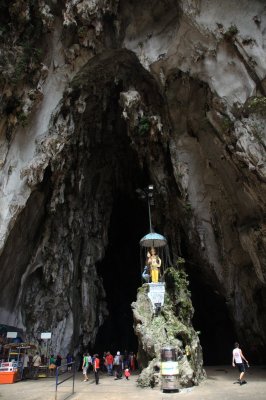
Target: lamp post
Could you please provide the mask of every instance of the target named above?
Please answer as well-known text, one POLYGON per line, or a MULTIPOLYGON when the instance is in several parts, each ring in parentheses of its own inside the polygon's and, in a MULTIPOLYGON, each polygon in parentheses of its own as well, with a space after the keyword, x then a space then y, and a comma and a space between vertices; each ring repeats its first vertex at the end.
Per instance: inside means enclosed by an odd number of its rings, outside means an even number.
POLYGON ((151 183, 147 188, 141 189, 140 188, 136 189, 136 191, 140 199, 145 200, 147 200, 148 207, 149 225, 150 229, 150 233, 154 232, 153 231, 152 227, 151 212, 151 205, 154 205, 154 200, 153 193, 154 187, 151 183))

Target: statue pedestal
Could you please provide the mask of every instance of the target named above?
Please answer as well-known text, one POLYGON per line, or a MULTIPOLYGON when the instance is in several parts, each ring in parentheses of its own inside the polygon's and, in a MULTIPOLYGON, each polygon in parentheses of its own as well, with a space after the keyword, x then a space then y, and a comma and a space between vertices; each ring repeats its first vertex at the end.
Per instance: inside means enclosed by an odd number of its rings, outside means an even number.
POLYGON ((154 311, 155 311, 159 308, 161 308, 164 304, 165 288, 165 284, 164 282, 160 282, 158 283, 149 283, 149 291, 148 296, 153 306, 154 311))

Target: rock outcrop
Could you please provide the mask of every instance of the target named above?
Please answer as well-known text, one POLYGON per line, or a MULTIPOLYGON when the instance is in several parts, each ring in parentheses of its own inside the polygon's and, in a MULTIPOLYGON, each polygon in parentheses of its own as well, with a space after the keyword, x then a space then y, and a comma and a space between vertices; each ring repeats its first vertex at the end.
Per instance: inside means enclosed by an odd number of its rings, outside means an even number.
POLYGON ((140 183, 135 177, 144 174, 156 187, 158 196, 154 219, 159 230, 168 237, 172 254, 182 254, 188 261, 188 273, 209 285, 223 299, 242 344, 255 347, 258 359, 265 356, 266 308, 265 284, 266 274, 265 176, 266 60, 265 52, 266 10, 264 2, 243 0, 235 4, 230 1, 166 0, 107 1, 103 0, 32 1, 28 0, 10 2, 2 0, 1 5, 0 28, 1 112, 0 135, 0 277, 2 284, 0 299, 1 322, 19 326, 35 337, 40 330, 53 330, 53 350, 93 346, 98 330, 108 313, 103 282, 97 272, 97 263, 103 260, 108 242, 108 228, 116 191, 132 193, 140 183))
POLYGON ((193 314, 193 308, 190 297, 186 275, 182 269, 168 268, 165 273, 166 287, 165 302, 159 314, 154 313, 153 307, 148 295, 149 289, 149 285, 145 284, 139 289, 136 302, 132 304, 135 326, 135 331, 139 341, 138 358, 142 371, 138 379, 138 384, 143 387, 148 386, 154 387, 160 383, 161 349, 165 346, 170 346, 175 348, 178 355, 179 372, 178 379, 181 386, 186 387, 196 385, 205 377, 204 372, 202 369, 203 362, 202 353, 197 332, 193 329, 191 321, 193 314))

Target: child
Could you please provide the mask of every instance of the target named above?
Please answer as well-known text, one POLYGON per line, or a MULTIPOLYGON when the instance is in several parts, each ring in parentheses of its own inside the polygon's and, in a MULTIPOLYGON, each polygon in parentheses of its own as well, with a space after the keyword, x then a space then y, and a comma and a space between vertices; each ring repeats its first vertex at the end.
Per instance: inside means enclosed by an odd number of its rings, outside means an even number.
POLYGON ((127 367, 124 372, 124 374, 126 378, 126 380, 129 380, 130 375, 131 375, 129 370, 127 367))

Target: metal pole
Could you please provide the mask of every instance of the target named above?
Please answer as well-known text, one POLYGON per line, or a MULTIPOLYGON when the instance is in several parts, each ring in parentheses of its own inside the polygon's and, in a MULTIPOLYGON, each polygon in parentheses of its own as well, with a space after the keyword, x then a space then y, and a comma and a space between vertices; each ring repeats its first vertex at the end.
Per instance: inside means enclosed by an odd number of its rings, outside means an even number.
POLYGON ((57 400, 57 394, 58 380, 58 366, 56 369, 56 383, 55 396, 55 400, 57 400))
POLYGON ((148 202, 148 206, 149 218, 150 232, 151 234, 152 232, 151 216, 150 203, 150 200, 148 196, 150 195, 147 195, 148 202))
POLYGON ((72 368, 74 368, 73 373, 73 381, 72 394, 74 394, 74 388, 75 376, 76 366, 75 361, 72 365, 72 368))
POLYGON ((46 363, 48 363, 48 338, 46 341, 46 363))

